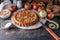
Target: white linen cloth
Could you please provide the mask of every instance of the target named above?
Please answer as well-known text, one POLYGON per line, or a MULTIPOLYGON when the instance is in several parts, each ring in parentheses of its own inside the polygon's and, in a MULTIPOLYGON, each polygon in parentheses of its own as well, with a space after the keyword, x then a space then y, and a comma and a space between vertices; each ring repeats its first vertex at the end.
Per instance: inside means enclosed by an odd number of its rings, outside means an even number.
POLYGON ((9 6, 12 5, 10 1, 11 0, 9 0, 2 2, 0 5, 0 11, 2 11, 4 9, 8 9, 9 6))

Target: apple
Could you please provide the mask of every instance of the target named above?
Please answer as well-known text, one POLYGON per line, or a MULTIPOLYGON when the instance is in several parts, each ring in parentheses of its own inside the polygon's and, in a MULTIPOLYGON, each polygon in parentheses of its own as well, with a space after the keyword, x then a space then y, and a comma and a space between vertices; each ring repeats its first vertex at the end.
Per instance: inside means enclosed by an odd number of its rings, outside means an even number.
POLYGON ((39 11, 41 12, 39 14, 40 18, 45 18, 47 16, 47 12, 45 10, 41 10, 43 11, 39 11))
POLYGON ((39 13, 41 11, 44 10, 44 7, 39 7, 38 10, 39 13))
POLYGON ((52 11, 51 10, 50 8, 46 8, 46 10, 48 13, 52 11))
POLYGON ((34 3, 33 8, 34 10, 38 10, 39 7, 35 4, 34 3))
POLYGON ((54 18, 54 14, 55 13, 51 12, 49 14, 48 12, 47 18, 50 19, 54 18))
POLYGON ((25 9, 31 9, 31 4, 30 3, 26 3, 24 6, 25 9))
POLYGON ((38 9, 38 12, 42 11, 42 8, 40 6, 38 9))
POLYGON ((9 7, 9 10, 12 12, 16 10, 16 7, 12 5, 12 6, 9 7))
POLYGON ((39 2, 38 4, 39 6, 44 7, 45 6, 44 2, 39 2))

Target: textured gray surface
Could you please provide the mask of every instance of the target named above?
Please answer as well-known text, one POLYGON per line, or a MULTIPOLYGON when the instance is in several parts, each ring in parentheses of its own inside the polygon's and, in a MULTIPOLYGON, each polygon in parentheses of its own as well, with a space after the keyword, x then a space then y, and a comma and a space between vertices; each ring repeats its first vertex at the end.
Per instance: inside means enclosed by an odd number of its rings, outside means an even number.
MULTIPOLYGON (((14 25, 11 26, 14 27, 6 30, 0 30, 0 40, 55 40, 45 29, 41 27, 41 28, 33 30, 27 30, 19 29, 15 27, 14 26, 14 25)), ((57 30, 53 30, 59 37, 60 35, 60 28, 57 30)), ((55 21, 59 23, 59 26, 60 24, 60 22, 59 22, 60 18, 60 17, 56 17, 58 18, 54 18, 55 21)))
MULTIPOLYGON (((53 40, 53 39, 44 28, 41 28, 33 30, 27 30, 19 29, 15 27, 14 26, 13 24, 12 27, 12 28, 5 30, 0 30, 0 40, 51 40, 49 39, 53 40)), ((0 23, 2 23, 2 20, 0 18, 0 23)))
MULTIPOLYGON (((13 24, 12 27, 12 28, 5 30, 0 30, 0 40, 54 40, 52 36, 51 38, 51 35, 43 28, 41 28, 33 30, 25 30, 16 28, 13 24)), ((2 23, 2 20, 0 20, 1 22, 0 23, 2 23)))
POLYGON ((51 40, 49 39, 53 40, 53 39, 47 32, 44 28, 42 28, 34 30, 25 30, 14 28, 9 30, 4 30, 0 31, 0 40, 51 40))
MULTIPOLYGON (((25 30, 16 28, 14 25, 11 26, 14 27, 6 30, 0 30, 0 40, 54 40, 54 38, 43 28, 42 27, 38 29, 32 30, 25 30)), ((60 31, 59 33, 60 29, 56 30, 54 30, 55 33, 60 36, 60 31)), ((54 20, 60 24, 59 19, 60 21, 60 18, 57 17, 57 21, 56 18, 54 20)), ((7 18, 7 20, 8 20, 8 19, 7 18)), ((2 22, 1 21, 1 23, 2 23, 2 22)))
MULTIPOLYGON (((0 30, 0 40, 51 40, 49 39, 53 40, 53 39, 44 28, 41 28, 33 30, 25 30, 16 28, 13 24, 12 26, 13 27, 6 30, 0 30)), ((2 23, 2 20, 0 20, 1 22, 0 23, 2 23)))

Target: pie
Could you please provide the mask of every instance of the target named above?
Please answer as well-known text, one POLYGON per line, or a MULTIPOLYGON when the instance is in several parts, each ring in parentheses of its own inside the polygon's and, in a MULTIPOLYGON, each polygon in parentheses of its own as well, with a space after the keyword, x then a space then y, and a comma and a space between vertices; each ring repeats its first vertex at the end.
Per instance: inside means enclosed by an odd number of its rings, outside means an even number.
POLYGON ((6 16, 6 17, 10 16, 10 11, 8 10, 4 10, 0 12, 0 16, 6 16))
POLYGON ((38 15, 34 12, 31 10, 19 10, 13 13, 15 14, 12 16, 12 20, 13 18, 14 23, 20 26, 30 26, 34 24, 38 21, 38 15))

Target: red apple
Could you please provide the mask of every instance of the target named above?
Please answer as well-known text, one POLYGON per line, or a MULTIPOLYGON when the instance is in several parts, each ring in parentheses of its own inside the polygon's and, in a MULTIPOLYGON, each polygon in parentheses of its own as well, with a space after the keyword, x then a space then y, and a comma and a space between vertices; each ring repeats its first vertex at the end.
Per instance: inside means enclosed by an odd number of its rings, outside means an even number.
POLYGON ((10 5, 9 10, 13 12, 14 10, 15 12, 16 8, 15 6, 11 6, 10 5))
POLYGON ((35 4, 34 6, 33 4, 33 9, 36 10, 38 10, 39 7, 35 4))
POLYGON ((38 9, 39 13, 42 9, 40 6, 38 9))
POLYGON ((39 12, 45 9, 43 8, 45 7, 39 7, 38 10, 39 12))
POLYGON ((55 13, 51 12, 49 14, 48 12, 47 18, 51 19, 54 18, 54 14, 55 13))
POLYGON ((31 4, 30 3, 26 3, 24 6, 25 9, 31 9, 31 4))

